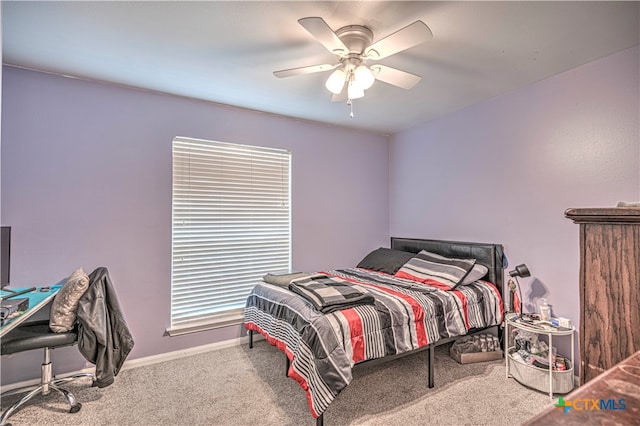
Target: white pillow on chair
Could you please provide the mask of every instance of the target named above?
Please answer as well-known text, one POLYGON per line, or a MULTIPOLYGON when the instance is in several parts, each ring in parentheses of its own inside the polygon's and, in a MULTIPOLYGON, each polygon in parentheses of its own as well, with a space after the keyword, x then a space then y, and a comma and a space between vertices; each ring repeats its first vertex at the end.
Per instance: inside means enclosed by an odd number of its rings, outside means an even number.
POLYGON ((54 332, 58 333, 67 332, 73 329, 76 318, 76 312, 79 301, 89 287, 89 279, 87 275, 80 266, 67 279, 62 287, 56 295, 53 301, 50 314, 50 329, 54 332))

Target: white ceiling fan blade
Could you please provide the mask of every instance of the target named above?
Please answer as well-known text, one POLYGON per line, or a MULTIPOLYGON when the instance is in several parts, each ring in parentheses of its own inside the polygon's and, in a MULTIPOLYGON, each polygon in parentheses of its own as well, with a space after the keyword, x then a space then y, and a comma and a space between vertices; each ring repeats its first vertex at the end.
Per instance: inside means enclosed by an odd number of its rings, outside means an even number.
POLYGON ((335 33, 321 17, 308 17, 297 20, 298 22, 326 48, 332 53, 341 56, 345 56, 349 53, 349 49, 345 45, 335 33))
POLYGON ((329 70, 336 68, 339 64, 332 65, 328 64, 321 64, 317 65, 295 68, 276 71, 273 73, 276 77, 281 78, 312 73, 321 72, 329 70))
POLYGON ((423 21, 417 21, 409 25, 374 43, 365 49, 365 55, 374 60, 382 59, 432 39, 433 35, 428 26, 423 21))
POLYGON ((420 76, 386 66, 377 64, 370 67, 376 79, 386 83, 406 89, 410 89, 416 85, 422 78, 420 76))

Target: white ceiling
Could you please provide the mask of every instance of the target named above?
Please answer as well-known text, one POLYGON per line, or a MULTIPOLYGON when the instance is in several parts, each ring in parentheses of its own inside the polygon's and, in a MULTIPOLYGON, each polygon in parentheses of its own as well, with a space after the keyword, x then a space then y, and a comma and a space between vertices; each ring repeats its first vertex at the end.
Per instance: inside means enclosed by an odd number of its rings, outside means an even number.
POLYGON ((343 1, 333 2, 301 1, 115 2, 22 2, 2 1, 3 60, 6 64, 60 74, 105 81, 289 116, 391 134, 638 44, 640 40, 640 2, 519 2, 343 1), (329 72, 278 79, 271 73, 276 70, 325 63, 336 63, 335 58, 296 21, 301 17, 320 16, 335 30, 346 25, 365 25, 373 29, 375 41, 417 20, 425 22, 433 32, 433 40, 387 58, 380 63, 423 76, 422 82, 409 91, 378 82, 366 92, 366 97, 354 101, 354 118, 349 118, 349 109, 344 102, 332 103, 324 84, 329 72))

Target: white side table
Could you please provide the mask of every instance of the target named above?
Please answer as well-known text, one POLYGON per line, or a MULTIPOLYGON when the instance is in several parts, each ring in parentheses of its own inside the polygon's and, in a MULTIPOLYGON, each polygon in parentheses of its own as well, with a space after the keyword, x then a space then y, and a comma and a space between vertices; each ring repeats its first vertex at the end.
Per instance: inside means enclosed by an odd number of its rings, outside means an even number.
POLYGON ((558 375, 569 376, 571 381, 571 389, 558 393, 567 393, 573 388, 574 382, 573 378, 574 364, 574 337, 575 327, 566 328, 560 327, 546 327, 533 323, 524 322, 520 320, 518 314, 506 314, 505 327, 505 344, 506 378, 512 377, 526 386, 530 386, 536 388, 540 387, 532 383, 527 383, 527 378, 518 373, 519 378, 514 376, 513 371, 513 364, 517 363, 527 368, 535 369, 534 371, 540 372, 540 368, 523 364, 511 358, 511 349, 516 349, 513 347, 509 347, 510 339, 510 330, 515 329, 524 330, 538 334, 546 335, 548 339, 549 352, 548 383, 549 397, 553 400, 554 386, 554 374, 558 375), (557 370, 553 370, 553 355, 552 351, 553 343, 553 338, 559 336, 570 336, 571 343, 570 364, 566 370, 561 371, 557 370))

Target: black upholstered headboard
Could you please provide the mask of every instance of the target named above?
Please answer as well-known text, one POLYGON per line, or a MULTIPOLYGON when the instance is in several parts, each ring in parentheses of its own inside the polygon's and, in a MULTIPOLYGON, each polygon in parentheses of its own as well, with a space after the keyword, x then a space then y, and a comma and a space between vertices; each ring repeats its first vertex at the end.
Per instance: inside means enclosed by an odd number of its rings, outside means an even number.
POLYGON ((505 290, 503 284, 503 246, 498 244, 450 241, 442 240, 432 240, 401 238, 391 237, 391 248, 416 253, 424 250, 444 256, 456 258, 475 259, 479 263, 487 266, 489 270, 487 279, 496 285, 505 297, 505 290))

